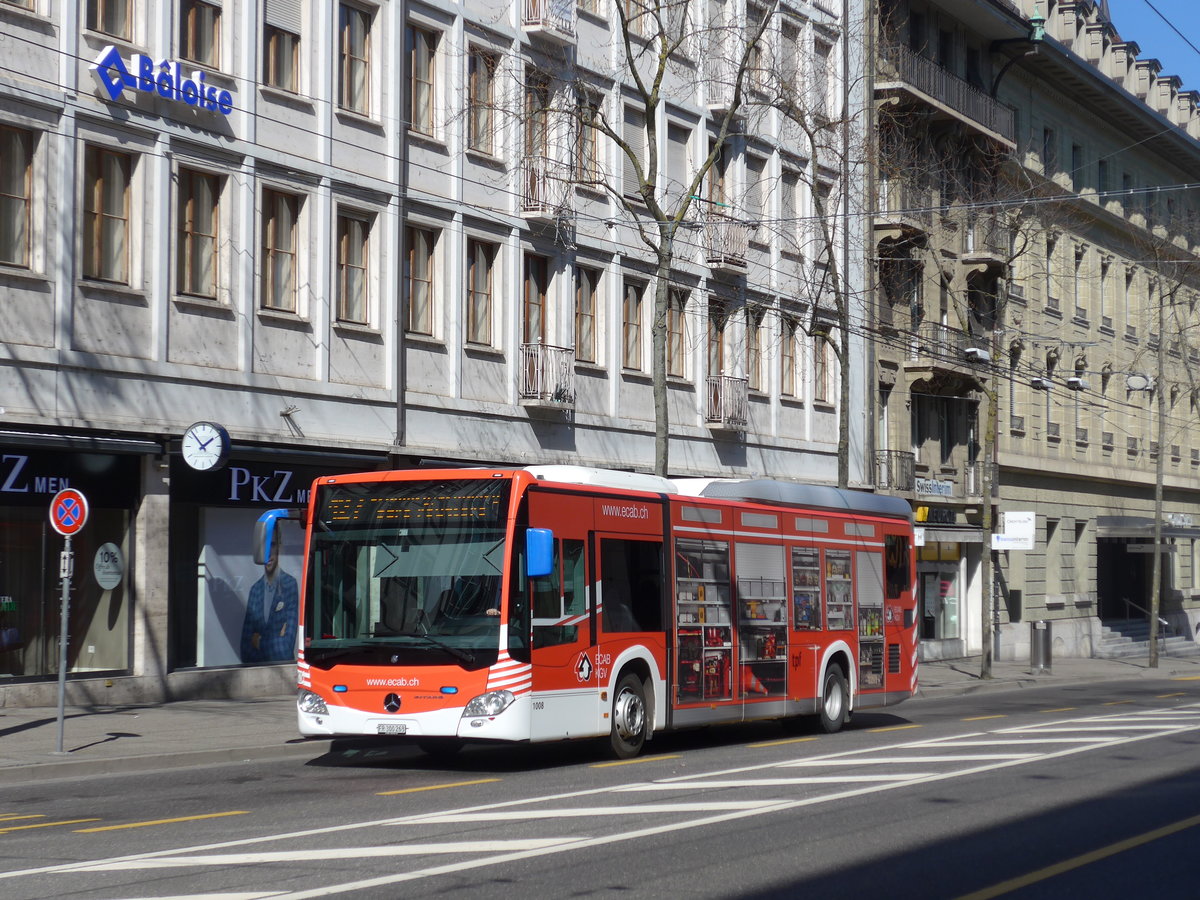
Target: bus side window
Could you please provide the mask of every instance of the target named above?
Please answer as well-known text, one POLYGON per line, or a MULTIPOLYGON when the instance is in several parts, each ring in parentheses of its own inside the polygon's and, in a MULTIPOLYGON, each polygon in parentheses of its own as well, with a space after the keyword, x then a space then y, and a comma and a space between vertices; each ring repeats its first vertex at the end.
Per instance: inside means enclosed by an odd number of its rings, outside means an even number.
POLYGON ((555 541, 552 571, 548 575, 529 579, 532 598, 533 619, 547 618, 558 619, 560 614, 560 566, 559 543, 555 541))
POLYGON ((910 587, 911 581, 909 541, 906 535, 885 535, 885 590, 888 599, 898 599, 910 587))
POLYGON ((604 539, 601 543, 601 583, 603 602, 603 627, 606 632, 662 631, 663 570, 661 542, 604 539))

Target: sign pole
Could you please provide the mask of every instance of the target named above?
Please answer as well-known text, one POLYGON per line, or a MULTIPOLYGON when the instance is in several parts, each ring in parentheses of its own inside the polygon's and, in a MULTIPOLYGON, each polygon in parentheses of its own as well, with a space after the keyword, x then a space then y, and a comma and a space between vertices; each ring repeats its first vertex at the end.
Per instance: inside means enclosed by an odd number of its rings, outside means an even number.
POLYGON ((62 582, 60 639, 57 695, 57 720, 56 753, 64 754, 65 689, 68 660, 68 649, 69 597, 74 558, 72 547, 72 537, 68 534, 65 538, 65 547, 60 556, 60 577, 62 582))
POLYGON ((56 754, 64 753, 65 691, 68 660, 69 597, 74 563, 72 536, 80 531, 87 522, 89 510, 87 499, 80 491, 67 487, 55 495, 50 504, 50 522, 53 529, 65 539, 64 548, 60 556, 60 577, 62 585, 60 616, 60 639, 58 677, 56 754))

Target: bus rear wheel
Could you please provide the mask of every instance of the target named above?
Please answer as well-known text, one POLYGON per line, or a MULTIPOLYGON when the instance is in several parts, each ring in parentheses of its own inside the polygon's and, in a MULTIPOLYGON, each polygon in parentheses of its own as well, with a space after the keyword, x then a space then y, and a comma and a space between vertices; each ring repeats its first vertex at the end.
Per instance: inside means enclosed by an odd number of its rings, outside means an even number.
POLYGON ((640 677, 633 673, 627 673, 620 680, 615 691, 612 705, 610 743, 613 754, 619 759, 627 759, 635 757, 640 753, 645 742, 648 727, 647 710, 644 686, 640 677))
POLYGON ((819 714, 822 731, 832 734, 840 730, 848 719, 848 692, 846 679, 840 667, 832 664, 827 670, 824 677, 819 714))

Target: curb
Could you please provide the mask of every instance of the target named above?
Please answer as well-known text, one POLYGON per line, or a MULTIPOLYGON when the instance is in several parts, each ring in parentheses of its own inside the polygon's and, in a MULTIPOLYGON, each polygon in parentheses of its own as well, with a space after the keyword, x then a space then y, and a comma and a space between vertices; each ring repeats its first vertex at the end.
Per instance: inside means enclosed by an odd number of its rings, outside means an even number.
POLYGON ((0 763, 0 786, 24 785, 35 781, 149 772, 242 762, 263 761, 277 759, 312 759, 330 752, 333 741, 318 739, 281 746, 226 748, 122 757, 4 764, 0 763))

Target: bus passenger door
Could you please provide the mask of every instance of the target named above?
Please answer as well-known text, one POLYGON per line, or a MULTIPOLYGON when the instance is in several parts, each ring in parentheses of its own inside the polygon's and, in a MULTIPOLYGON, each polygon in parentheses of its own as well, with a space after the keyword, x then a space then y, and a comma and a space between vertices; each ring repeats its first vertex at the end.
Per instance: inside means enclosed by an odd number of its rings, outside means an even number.
POLYGON ((548 576, 531 580, 533 686, 531 739, 538 740, 594 735, 599 700, 593 642, 592 597, 587 548, 592 509, 590 500, 574 496, 547 492, 530 492, 530 526, 551 529, 555 537, 554 571, 548 576))

